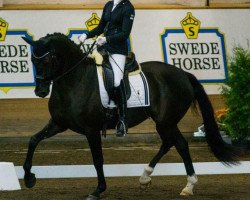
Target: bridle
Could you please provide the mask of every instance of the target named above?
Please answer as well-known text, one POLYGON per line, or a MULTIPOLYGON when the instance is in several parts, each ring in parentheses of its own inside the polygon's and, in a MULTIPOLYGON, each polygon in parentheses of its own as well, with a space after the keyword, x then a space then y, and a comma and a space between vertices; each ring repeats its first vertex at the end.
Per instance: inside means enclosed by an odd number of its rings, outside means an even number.
MULTIPOLYGON (((75 65, 68 70, 62 74, 54 78, 52 76, 48 78, 47 78, 42 75, 37 75, 35 76, 36 80, 43 82, 48 82, 52 81, 55 82, 59 80, 65 76, 69 74, 79 66, 81 62, 85 60, 92 51, 96 42, 96 40, 91 46, 87 52, 84 56, 84 57, 79 60, 75 65)), ((42 56, 38 56, 33 53, 35 52, 32 52, 32 57, 39 61, 39 62, 43 62, 49 55, 48 62, 52 62, 52 68, 55 68, 57 63, 58 63, 57 60, 55 53, 55 51, 54 49, 45 53, 42 56)), ((84 45, 82 44, 84 43, 80 43, 80 46, 84 45)), ((51 72, 54 69, 50 69, 51 72)))
POLYGON ((32 55, 35 59, 40 60, 44 58, 51 53, 50 51, 41 56, 40 57, 35 55, 33 51, 32 54, 32 55))
MULTIPOLYGON (((53 60, 56 58, 54 57, 56 56, 52 55, 52 51, 49 51, 45 53, 41 56, 39 56, 35 55, 34 50, 32 53, 32 59, 33 59, 38 63, 37 65, 38 67, 41 62, 43 62, 43 64, 46 60, 47 64, 49 62, 53 62, 54 64, 53 60)), ((47 83, 45 82, 50 83, 51 81, 51 77, 45 77, 44 74, 38 74, 38 72, 37 70, 36 75, 35 78, 36 82, 42 82, 47 83)), ((38 69, 38 68, 35 69, 39 70, 38 69)))

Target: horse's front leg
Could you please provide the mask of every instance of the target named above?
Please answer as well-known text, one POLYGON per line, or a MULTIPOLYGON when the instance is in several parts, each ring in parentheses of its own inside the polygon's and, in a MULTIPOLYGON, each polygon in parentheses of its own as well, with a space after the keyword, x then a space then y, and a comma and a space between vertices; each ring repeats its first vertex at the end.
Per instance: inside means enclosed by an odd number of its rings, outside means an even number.
POLYGON ((104 161, 102 152, 102 148, 101 135, 99 131, 90 130, 86 132, 86 135, 92 155, 94 165, 97 172, 98 180, 98 185, 95 191, 90 194, 87 198, 87 200, 91 200, 98 199, 100 198, 100 194, 106 190, 106 183, 104 175, 103 166, 104 161))
POLYGON ((24 171, 25 173, 24 178, 26 187, 31 188, 35 185, 36 181, 36 179, 35 174, 31 173, 32 163, 34 152, 39 142, 42 141, 42 140, 53 136, 60 132, 62 132, 66 130, 65 128, 60 127, 53 122, 53 120, 50 120, 49 122, 41 131, 34 135, 30 138, 28 150, 25 162, 23 166, 24 171))

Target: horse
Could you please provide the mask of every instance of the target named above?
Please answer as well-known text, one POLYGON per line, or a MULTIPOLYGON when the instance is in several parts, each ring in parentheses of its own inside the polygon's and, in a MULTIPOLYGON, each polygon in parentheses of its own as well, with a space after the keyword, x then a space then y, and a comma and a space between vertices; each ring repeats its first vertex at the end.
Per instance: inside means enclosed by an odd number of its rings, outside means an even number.
MULTIPOLYGON (((87 199, 99 199, 101 195, 107 188, 103 169, 104 160, 103 159, 101 137, 100 131, 103 127, 107 120, 106 110, 101 103, 99 89, 96 64, 93 58, 88 57, 88 53, 82 51, 80 46, 61 33, 53 33, 45 36, 36 41, 23 38, 26 42, 32 46, 32 54, 31 59, 36 71, 35 82, 36 80, 35 95, 42 98, 46 97, 50 92, 50 87, 52 83, 51 97, 50 95, 48 106, 51 118, 46 126, 40 131, 30 138, 27 156, 25 161, 23 167, 25 173, 24 178, 26 187, 30 188, 34 186, 36 182, 35 174, 31 173, 33 154, 39 142, 47 138, 49 138, 68 129, 86 136, 91 152, 94 164, 97 174, 98 183, 96 189, 87 196, 87 199)), ((211 151, 218 160, 228 165, 236 164, 238 161, 239 151, 231 145, 224 142, 219 132, 211 103, 203 87, 194 75, 169 64, 158 61, 150 61, 139 64, 147 80, 150 93, 150 106, 145 107, 127 108, 127 122, 129 128, 134 126, 142 122, 150 117, 155 123, 157 132, 162 142, 158 152, 145 168, 139 180, 142 188, 147 187, 151 181, 150 177, 156 165, 165 154, 174 146, 182 158, 185 166, 188 181, 186 187, 182 190, 181 195, 192 195, 194 186, 198 180, 192 162, 189 151, 188 143, 181 133, 177 125, 191 106, 195 107, 197 102, 199 106, 204 123, 206 135, 206 140, 211 151)), ((107 129, 114 129, 117 118, 107 125, 107 129)))

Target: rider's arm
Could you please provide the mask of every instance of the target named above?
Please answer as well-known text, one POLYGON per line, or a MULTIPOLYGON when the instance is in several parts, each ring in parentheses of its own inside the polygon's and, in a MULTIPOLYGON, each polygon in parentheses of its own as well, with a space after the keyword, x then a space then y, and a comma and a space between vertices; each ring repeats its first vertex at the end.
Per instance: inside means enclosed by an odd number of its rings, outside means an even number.
POLYGON ((107 9, 107 5, 109 4, 106 4, 103 10, 102 16, 100 20, 99 24, 96 28, 91 31, 87 33, 87 38, 93 38, 93 37, 101 35, 104 31, 106 24, 107 23, 104 18, 105 12, 107 9))

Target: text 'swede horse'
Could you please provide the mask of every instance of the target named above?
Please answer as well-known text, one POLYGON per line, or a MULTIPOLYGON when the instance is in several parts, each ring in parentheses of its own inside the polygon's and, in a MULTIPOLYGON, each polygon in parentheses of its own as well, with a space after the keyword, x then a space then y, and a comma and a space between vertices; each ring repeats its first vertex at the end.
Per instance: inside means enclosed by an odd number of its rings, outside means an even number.
MULTIPOLYGON (((87 57, 81 50, 79 46, 62 34, 55 33, 42 38, 37 41, 31 41, 25 38, 23 39, 33 47, 32 54, 32 61, 36 69, 36 83, 35 94, 40 97, 44 97, 49 94, 51 82, 53 82, 51 94, 49 101, 49 110, 51 115, 51 119, 47 125, 39 132, 31 137, 26 160, 23 167, 25 171, 25 185, 30 188, 34 186, 36 182, 35 176, 31 171, 33 154, 39 142, 55 135, 69 129, 86 136, 91 150, 94 165, 97 172, 98 180, 98 184, 96 190, 89 195, 87 199, 98 199, 101 193, 106 190, 106 185, 103 168, 103 157, 100 131, 103 127, 106 120, 105 108, 102 106, 100 98, 96 67, 93 59, 87 57)), ((169 150, 174 145, 184 162, 188 178, 187 186, 181 192, 182 195, 189 195, 193 194, 192 190, 197 180, 189 152, 188 144, 180 132, 177 126, 178 122, 182 119, 192 103, 198 102, 202 115, 206 132, 206 139, 209 146, 215 157, 222 162, 228 164, 232 164, 237 163, 235 159, 238 155, 239 151, 222 140, 214 116, 213 109, 207 95, 202 86, 194 76, 175 67, 165 63, 152 61, 150 62, 141 63, 141 67, 147 79, 150 93, 150 106, 145 108, 132 108, 127 110, 128 126, 133 127, 148 118, 148 114, 153 119, 156 125, 156 129, 162 141, 162 144, 159 151, 145 168, 143 174, 140 179, 140 183, 145 187, 151 180, 150 175, 158 162, 169 150)), ((108 128, 114 128, 116 123, 110 123, 108 128)))

